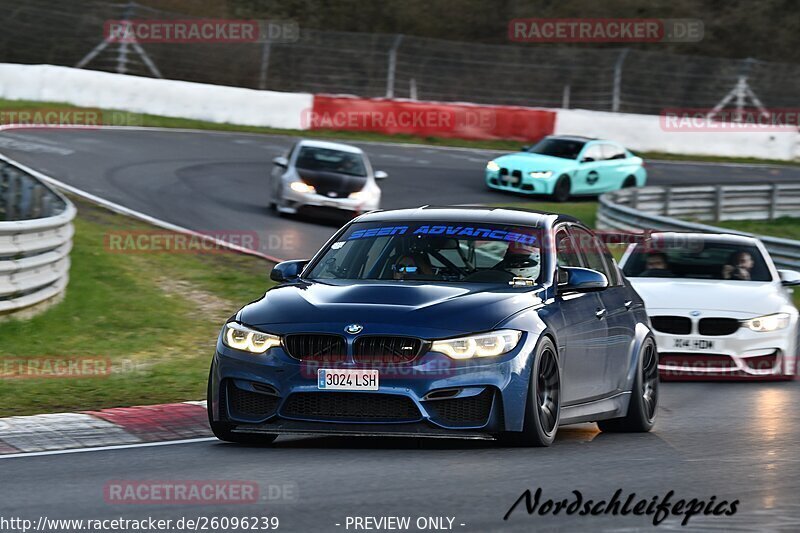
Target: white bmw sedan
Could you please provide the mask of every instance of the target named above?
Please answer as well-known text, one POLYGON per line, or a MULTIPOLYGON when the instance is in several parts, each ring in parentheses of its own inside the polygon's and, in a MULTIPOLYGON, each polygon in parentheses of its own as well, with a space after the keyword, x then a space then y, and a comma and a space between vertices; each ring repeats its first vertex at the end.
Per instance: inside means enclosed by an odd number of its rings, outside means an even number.
POLYGON ((655 233, 646 242, 629 246, 621 262, 623 271, 645 302, 655 334, 659 353, 659 370, 662 378, 737 379, 790 379, 797 371, 798 310, 793 304, 790 286, 800 285, 800 273, 789 270, 777 270, 765 247, 758 239, 726 234, 655 233))

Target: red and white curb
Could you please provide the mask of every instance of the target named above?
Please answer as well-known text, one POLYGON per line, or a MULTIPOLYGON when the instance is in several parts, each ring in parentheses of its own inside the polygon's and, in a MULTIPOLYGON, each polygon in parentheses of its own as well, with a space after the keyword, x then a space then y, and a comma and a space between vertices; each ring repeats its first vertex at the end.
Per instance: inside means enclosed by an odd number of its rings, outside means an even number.
POLYGON ((98 411, 90 411, 0 418, 0 456, 25 453, 88 448, 107 447, 136 444, 187 440, 211 436, 206 410, 206 401, 145 406, 103 409, 98 411))

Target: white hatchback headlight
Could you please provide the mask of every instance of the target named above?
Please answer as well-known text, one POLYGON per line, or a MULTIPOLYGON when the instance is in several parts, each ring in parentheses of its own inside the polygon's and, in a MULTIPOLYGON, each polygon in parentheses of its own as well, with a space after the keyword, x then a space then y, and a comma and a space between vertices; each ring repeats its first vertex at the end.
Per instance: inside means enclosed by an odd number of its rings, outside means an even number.
POLYGON ((552 171, 533 171, 528 174, 532 178, 548 178, 552 176, 552 171))
POLYGON ((790 315, 787 313, 777 313, 754 318, 744 321, 743 324, 751 330, 759 332, 770 332, 782 329, 784 329, 789 326, 790 320, 790 315))
POLYGON ((348 198, 356 200, 365 201, 372 199, 376 194, 372 191, 365 190, 361 190, 349 194, 348 198))
POLYGON ((225 324, 223 336, 223 341, 225 345, 231 348, 256 354, 262 354, 272 348, 280 345, 280 337, 251 329, 244 326, 236 322, 230 322, 225 324))
POLYGON ((509 352, 516 347, 521 337, 521 332, 514 330, 499 330, 493 332, 452 339, 433 341, 432 350, 440 352, 454 359, 469 359, 475 357, 489 357, 498 356, 509 352))
POLYGON ((305 183, 301 181, 295 181, 290 184, 290 188, 294 191, 300 193, 315 193, 316 191, 314 187, 305 183))
POLYGON ((487 170, 495 172, 499 170, 500 166, 494 161, 489 161, 486 166, 487 170))

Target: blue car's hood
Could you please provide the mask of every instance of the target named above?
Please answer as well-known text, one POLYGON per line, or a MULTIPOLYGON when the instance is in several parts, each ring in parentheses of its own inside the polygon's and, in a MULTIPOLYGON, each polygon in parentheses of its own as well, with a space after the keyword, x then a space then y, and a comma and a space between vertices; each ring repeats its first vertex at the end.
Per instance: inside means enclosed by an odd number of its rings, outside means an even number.
POLYGON ((237 318, 242 322, 269 332, 281 334, 298 331, 341 332, 346 325, 356 323, 363 325, 365 334, 391 333, 433 338, 489 330, 509 316, 529 307, 542 303, 536 291, 524 291, 495 285, 479 284, 440 284, 385 282, 362 282, 343 284, 312 283, 308 285, 293 285, 277 287, 267 292, 263 298, 244 307, 237 318))
POLYGON ((531 171, 544 171, 548 170, 561 171, 567 168, 573 167, 578 164, 576 160, 562 158, 539 154, 524 152, 502 155, 494 160, 499 165, 519 169, 525 169, 531 171))

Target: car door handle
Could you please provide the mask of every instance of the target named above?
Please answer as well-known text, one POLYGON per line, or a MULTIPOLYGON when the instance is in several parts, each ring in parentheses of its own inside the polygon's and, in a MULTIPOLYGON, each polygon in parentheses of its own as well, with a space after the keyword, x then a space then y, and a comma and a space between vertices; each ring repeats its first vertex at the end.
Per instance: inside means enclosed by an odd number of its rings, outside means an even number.
POLYGON ((598 309, 595 314, 598 319, 602 319, 606 316, 607 312, 608 311, 604 308, 602 309, 598 309))
POLYGON ((625 305, 626 310, 630 310, 633 304, 633 300, 629 300, 624 302, 624 307, 625 305))

